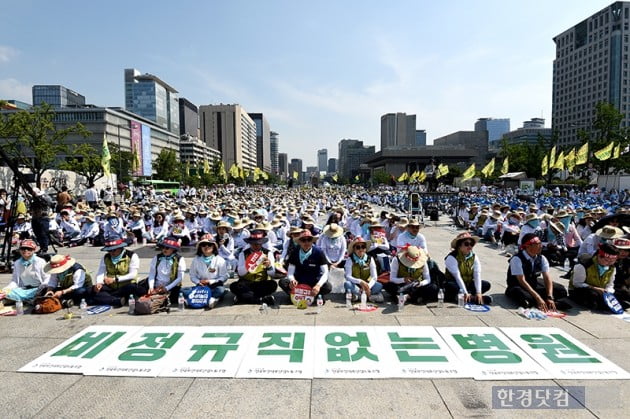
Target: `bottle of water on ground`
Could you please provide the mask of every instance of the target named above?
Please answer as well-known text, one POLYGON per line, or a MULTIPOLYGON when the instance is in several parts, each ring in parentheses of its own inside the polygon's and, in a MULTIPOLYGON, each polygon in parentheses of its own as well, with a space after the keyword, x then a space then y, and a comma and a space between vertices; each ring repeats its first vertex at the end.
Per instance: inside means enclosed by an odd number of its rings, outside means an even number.
POLYGON ((463 308, 465 304, 465 294, 460 289, 460 292, 458 294, 458 306, 463 308))
POLYGON ((363 309, 367 309, 367 296, 364 290, 361 294, 360 304, 360 308, 363 309))
POLYGON ((80 307, 79 305, 81 311, 81 315, 85 315, 87 310, 87 303, 85 299, 83 298, 80 303, 80 307))
POLYGON ((405 302, 406 298, 405 294, 401 292, 398 297, 398 311, 403 311, 404 309, 405 302))
POLYGON ((183 295, 184 294, 180 292, 178 299, 178 310, 181 312, 183 312, 185 308, 185 299, 183 295))
POLYGON ((133 294, 129 296, 128 303, 128 314, 133 315, 135 314, 135 299, 133 294))
POLYGON ((443 288, 440 288, 438 292, 438 299, 437 306, 438 308, 442 308, 444 304, 444 292, 443 288))
POLYGON ((17 300, 15 305, 16 315, 23 315, 24 313, 23 303, 21 300, 17 300))
POLYGON ((323 298, 321 295, 318 295, 317 300, 317 313, 320 314, 321 314, 324 303, 323 298))
POLYGON ((348 290, 347 292, 346 290, 346 308, 351 309, 352 309, 352 292, 348 290))

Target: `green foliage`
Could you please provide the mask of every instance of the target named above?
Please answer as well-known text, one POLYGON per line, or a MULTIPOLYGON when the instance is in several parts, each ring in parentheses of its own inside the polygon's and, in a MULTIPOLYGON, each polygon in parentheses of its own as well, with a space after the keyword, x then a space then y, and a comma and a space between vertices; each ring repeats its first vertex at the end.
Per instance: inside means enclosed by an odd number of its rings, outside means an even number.
POLYGON ((390 176, 385 170, 381 169, 374 171, 372 177, 372 183, 375 184, 389 184, 390 180, 390 176))
POLYGON ((73 171, 78 174, 86 177, 88 185, 93 184, 98 179, 104 176, 101 163, 102 155, 102 151, 97 150, 90 144, 85 143, 83 144, 75 145, 71 147, 69 155, 66 160, 66 161, 60 164, 60 169, 73 171))
POLYGON ((603 148, 614 141, 621 145, 622 151, 628 144, 628 136, 630 132, 628 128, 620 127, 624 116, 612 104, 605 102, 599 102, 596 106, 596 114, 593 122, 592 131, 582 131, 579 136, 589 142, 589 163, 601 174, 616 173, 621 171, 630 169, 630 157, 626 154, 617 159, 601 161, 592 156, 592 153, 603 148))
POLYGON ((67 153, 67 147, 64 141, 68 135, 77 134, 87 138, 90 134, 83 125, 78 123, 63 129, 58 129, 54 122, 55 112, 49 105, 43 104, 42 106, 34 107, 32 111, 21 110, 10 114, 3 122, 3 135, 9 139, 6 149, 7 153, 16 160, 18 164, 30 169, 34 175, 37 186, 41 188, 41 177, 46 170, 58 167, 59 163, 59 157, 67 153))
POLYGON ((110 164, 111 172, 116 174, 119 182, 127 183, 132 180, 131 171, 131 164, 133 157, 132 153, 129 151, 121 151, 117 144, 109 142, 108 145, 111 157, 110 164))
POLYGON ((159 155, 153 163, 153 168, 156 173, 155 178, 170 181, 176 181, 180 179, 180 175, 181 165, 174 150, 162 149, 159 155))
POLYGON ((507 156, 509 159, 509 172, 526 172, 528 177, 538 178, 542 177, 542 161, 544 157, 548 152, 555 140, 547 142, 544 137, 539 134, 537 144, 509 144, 505 138, 502 141, 500 156, 502 160, 507 156))

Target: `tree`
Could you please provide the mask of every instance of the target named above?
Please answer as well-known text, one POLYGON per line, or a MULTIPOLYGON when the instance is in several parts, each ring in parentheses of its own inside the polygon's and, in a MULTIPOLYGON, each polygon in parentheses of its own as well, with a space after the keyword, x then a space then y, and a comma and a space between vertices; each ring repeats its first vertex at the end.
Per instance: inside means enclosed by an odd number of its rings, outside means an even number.
MULTIPOLYGON (((615 108, 615 106, 607 102, 599 102, 596 106, 596 114, 593 123, 593 131, 584 135, 589 143, 589 152, 592 156, 592 153, 605 147, 613 141, 621 145, 622 151, 628 144, 628 136, 629 132, 628 128, 622 128, 621 125, 624 115, 615 108)), ((601 161, 593 157, 589 158, 589 162, 600 174, 608 174, 611 168, 613 173, 630 168, 630 160, 626 154, 617 159, 601 161)))
POLYGON ((101 165, 102 153, 97 150, 90 144, 80 144, 72 147, 70 155, 65 162, 60 165, 61 169, 73 171, 80 175, 86 177, 88 185, 93 184, 98 179, 104 176, 103 170, 101 165))
POLYGON ((127 151, 121 151, 117 144, 109 142, 108 147, 110 151, 111 158, 110 163, 111 172, 117 175, 118 182, 127 183, 132 180, 131 171, 131 164, 133 156, 131 152, 127 151))
POLYGON ((156 173, 158 179, 175 181, 180 179, 180 171, 181 165, 177 158, 175 151, 167 149, 162 149, 156 160, 153 163, 153 167, 156 173))
POLYGON ((37 187, 41 187, 41 177, 46 170, 55 168, 58 163, 59 156, 67 153, 67 146, 64 141, 68 135, 77 134, 87 138, 90 134, 80 122, 63 129, 58 129, 54 122, 55 112, 49 105, 44 103, 43 105, 34 107, 32 111, 20 110, 9 115, 6 121, 5 134, 10 140, 7 145, 7 153, 16 160, 17 164, 29 168, 34 175, 37 187))
POLYGON ((372 177, 373 184, 389 184, 391 176, 384 170, 380 169, 373 172, 372 177))

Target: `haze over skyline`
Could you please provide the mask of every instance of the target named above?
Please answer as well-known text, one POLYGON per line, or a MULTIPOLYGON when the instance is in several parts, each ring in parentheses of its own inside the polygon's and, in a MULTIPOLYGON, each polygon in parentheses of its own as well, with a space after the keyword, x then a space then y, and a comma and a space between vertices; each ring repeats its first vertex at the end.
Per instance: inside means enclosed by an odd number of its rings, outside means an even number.
POLYGON ((552 70, 555 48, 552 38, 613 2, 609 0, 500 1, 496 0, 402 1, 385 4, 373 0, 311 3, 284 0, 215 2, 197 1, 80 2, 73 0, 50 2, 25 0, 0 4, 0 26, 6 28, 0 41, 0 98, 31 102, 31 87, 35 84, 61 84, 84 95, 89 104, 124 107, 123 69, 132 68, 158 76, 197 106, 222 103, 239 103, 249 112, 263 112, 273 130, 280 134, 280 152, 302 159, 304 168, 317 165, 317 149, 328 148, 328 157, 337 157, 338 143, 343 138, 358 139, 380 150, 380 115, 401 111, 417 115, 417 129, 427 130, 427 142, 452 132, 472 130, 478 117, 509 118, 513 130, 532 117, 544 117, 551 126, 552 70))

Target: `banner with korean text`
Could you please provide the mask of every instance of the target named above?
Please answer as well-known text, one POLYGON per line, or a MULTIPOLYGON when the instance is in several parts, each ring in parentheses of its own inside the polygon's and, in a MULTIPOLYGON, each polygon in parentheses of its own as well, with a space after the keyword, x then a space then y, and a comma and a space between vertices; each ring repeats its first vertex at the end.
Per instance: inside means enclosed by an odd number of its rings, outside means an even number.
POLYGON ((473 378, 477 380, 561 379, 630 379, 629 373, 557 328, 524 328, 397 326, 230 326, 90 326, 21 368, 20 372, 62 373, 111 376, 180 377, 294 378, 299 379, 322 378, 473 378))

